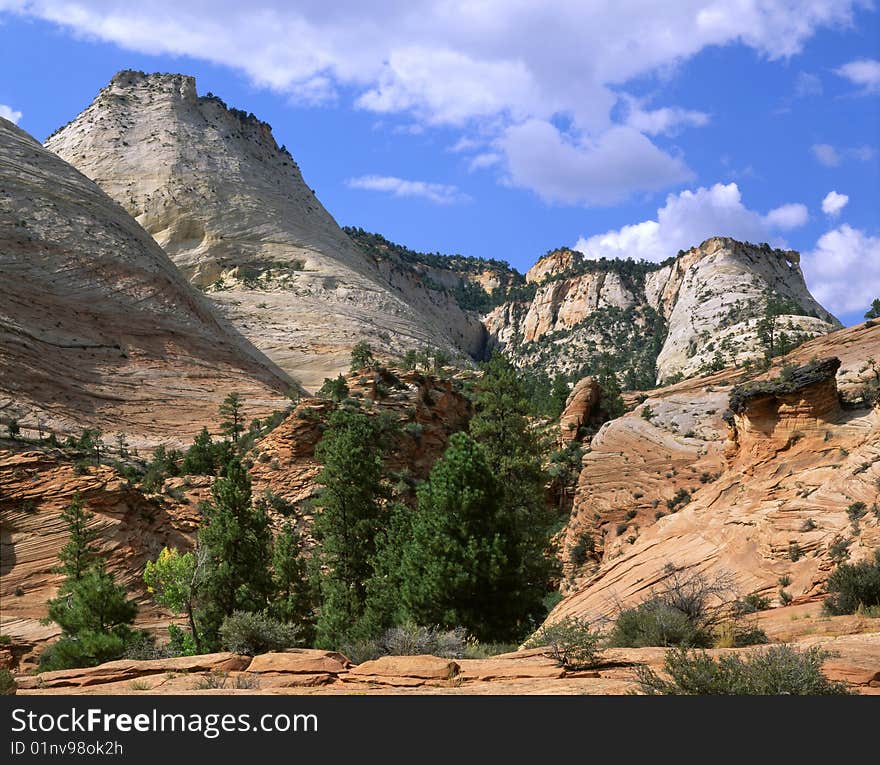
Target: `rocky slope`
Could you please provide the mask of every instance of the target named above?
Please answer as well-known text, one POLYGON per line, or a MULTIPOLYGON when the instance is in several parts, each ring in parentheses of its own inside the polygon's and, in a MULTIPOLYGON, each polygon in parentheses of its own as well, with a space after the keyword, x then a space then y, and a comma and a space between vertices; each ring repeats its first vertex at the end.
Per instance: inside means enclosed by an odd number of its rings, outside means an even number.
MULTIPOLYGON (((627 415, 606 424, 591 441, 584 458, 571 518, 563 537, 567 595, 551 614, 551 621, 572 614, 598 618, 611 616, 619 606, 639 602, 665 576, 664 569, 670 563, 678 570, 701 573, 711 579, 729 572, 740 595, 758 592, 778 603, 781 577, 790 577, 785 592, 797 601, 817 597, 832 566, 833 549, 847 548, 852 561, 867 557, 880 545, 880 515, 875 511, 880 477, 880 410, 860 400, 860 387, 875 381, 878 372, 867 360, 880 354, 880 324, 868 323, 811 340, 784 359, 785 363, 808 365, 798 372, 784 371, 782 383, 760 383, 741 370, 727 369, 713 376, 653 391, 627 415), (864 502, 867 511, 855 521, 850 507, 864 502), (593 554, 570 555, 579 544, 593 554), (854 404, 842 408, 839 393, 854 404), (828 361, 807 364, 814 356, 828 361)), ((782 361, 761 378, 779 379, 782 361)))
POLYGON ((0 291, 0 422, 17 419, 28 436, 39 430, 71 434, 89 425, 111 433, 123 431, 133 445, 150 445, 162 440, 187 441, 204 425, 216 420, 218 403, 233 389, 243 396, 249 416, 264 416, 283 405, 284 393, 293 382, 212 310, 206 299, 188 284, 162 250, 125 211, 87 178, 11 123, 0 118, 0 271, 4 288, 0 291))
POLYGON ((186 549, 191 545, 200 517, 194 505, 185 505, 161 496, 145 497, 109 466, 78 467, 73 459, 58 450, 37 451, 22 445, 12 448, 0 448, 0 519, 0 549, 3 555, 0 570, 0 632, 11 637, 20 653, 28 654, 59 633, 57 625, 42 626, 39 621, 46 616, 46 601, 55 595, 63 577, 53 571, 58 565, 58 553, 67 540, 68 532, 60 513, 78 491, 93 516, 90 526, 97 531, 96 545, 108 560, 108 567, 139 603, 138 626, 162 627, 170 620, 147 595, 141 577, 146 560, 155 558, 164 546, 186 549))
POLYGON ((485 318, 490 344, 500 346, 522 366, 572 373, 596 371, 612 357, 623 357, 621 382, 629 388, 648 387, 677 376, 688 376, 763 357, 768 342, 759 335, 759 322, 771 312, 775 343, 811 338, 841 327, 838 321, 814 300, 807 290, 796 253, 747 244, 727 238, 712 238, 663 264, 587 260, 573 250, 555 250, 540 260, 525 276, 534 293, 496 307, 485 318))
POLYGON ((366 257, 343 233, 306 184, 290 152, 276 144, 269 125, 250 114, 229 108, 213 95, 198 97, 194 77, 122 71, 103 89, 87 109, 48 139, 45 145, 95 181, 138 220, 194 284, 207 291, 233 323, 269 357, 313 391, 325 379, 347 369, 350 349, 358 340, 368 340, 380 354, 400 354, 405 347, 438 346, 451 353, 479 354, 484 334, 478 318, 461 310, 445 292, 427 288, 417 275, 393 262, 377 262, 366 257))

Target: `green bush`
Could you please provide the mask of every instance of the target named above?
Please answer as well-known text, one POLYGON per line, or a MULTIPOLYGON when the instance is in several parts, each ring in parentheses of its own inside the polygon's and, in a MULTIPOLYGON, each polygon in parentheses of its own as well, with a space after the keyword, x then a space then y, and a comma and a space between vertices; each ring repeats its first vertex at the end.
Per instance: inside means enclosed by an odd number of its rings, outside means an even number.
POLYGON ((831 594, 823 604, 823 611, 829 615, 852 614, 860 607, 869 608, 880 605, 880 550, 876 550, 873 562, 864 561, 854 564, 841 563, 829 577, 826 584, 826 590, 831 594))
POLYGON ((841 695, 850 693, 845 683, 829 681, 821 672, 821 666, 829 654, 814 647, 803 651, 781 644, 744 657, 728 655, 715 660, 705 652, 680 648, 667 651, 663 668, 669 679, 664 679, 645 665, 635 671, 642 692, 651 695, 841 695))
POLYGON ((235 653, 253 656, 262 653, 281 650, 299 645, 299 628, 295 625, 281 622, 264 614, 239 611, 235 611, 223 620, 219 630, 221 645, 224 650, 235 653))
POLYGON ((570 616, 552 624, 543 626, 525 643, 525 648, 545 648, 545 655, 553 659, 561 666, 567 669, 580 669, 594 666, 598 661, 600 654, 599 650, 600 634, 592 628, 588 620, 570 616))
POLYGON ((571 547, 569 555, 570 562, 575 566, 581 566, 586 562, 587 558, 595 553, 595 542, 592 534, 588 532, 583 532, 578 538, 574 545, 571 547))
POLYGON ((757 593, 752 593, 744 597, 735 601, 733 605, 733 610, 736 615, 742 615, 749 614, 768 609, 770 606, 770 602, 768 598, 762 596, 757 593))
POLYGON ((622 647, 670 646, 710 647, 713 643, 715 629, 722 621, 721 609, 711 602, 730 590, 729 578, 725 575, 709 581, 700 574, 682 575, 667 565, 667 576, 659 589, 637 606, 622 610, 618 616, 609 639, 610 645, 622 647))
POLYGON ((17 688, 14 677, 8 669, 2 669, 0 672, 0 695, 16 695, 17 688))

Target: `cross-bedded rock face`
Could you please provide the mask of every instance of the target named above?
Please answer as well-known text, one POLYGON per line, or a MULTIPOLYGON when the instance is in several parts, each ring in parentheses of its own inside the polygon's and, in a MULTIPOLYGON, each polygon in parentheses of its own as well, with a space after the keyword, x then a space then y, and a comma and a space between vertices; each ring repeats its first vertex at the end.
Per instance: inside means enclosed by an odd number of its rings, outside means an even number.
POLYGON ((36 435, 38 428, 59 433, 79 432, 85 426, 101 428, 106 433, 124 432, 132 445, 154 445, 161 441, 183 443, 216 418, 217 406, 230 391, 239 391, 251 416, 264 416, 283 406, 283 393, 293 382, 214 311, 208 301, 188 284, 158 245, 98 186, 11 123, 0 118, 0 351, 0 410, 3 421, 16 417, 27 435, 36 435))
POLYGON ((382 355, 424 345, 474 355, 481 352, 484 332, 477 316, 462 311, 446 292, 428 289, 415 274, 391 264, 371 261, 350 241, 305 182, 296 162, 285 148, 278 148, 269 125, 250 114, 228 108, 218 97, 197 95, 193 77, 125 71, 118 73, 83 113, 48 139, 45 145, 100 185, 154 237, 192 283, 206 290, 244 335, 310 390, 347 368, 351 346, 365 339, 382 355))

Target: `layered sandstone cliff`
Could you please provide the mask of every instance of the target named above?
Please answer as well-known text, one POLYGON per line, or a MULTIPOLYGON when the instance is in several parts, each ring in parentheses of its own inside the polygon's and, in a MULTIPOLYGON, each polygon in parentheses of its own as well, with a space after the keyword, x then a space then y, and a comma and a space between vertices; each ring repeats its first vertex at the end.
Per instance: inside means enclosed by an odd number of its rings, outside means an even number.
POLYGON ((586 368, 598 369, 603 354, 640 356, 638 376, 644 387, 651 387, 655 373, 658 382, 679 376, 685 377, 763 357, 768 348, 766 323, 769 319, 776 342, 797 342, 840 328, 839 322, 816 302, 806 288, 797 253, 741 243, 728 238, 715 237, 661 265, 585 260, 577 251, 555 250, 540 260, 525 276, 534 287, 534 297, 503 303, 484 317, 491 344, 500 346, 521 365, 571 373, 586 368))
POLYGON ((0 118, 0 268, 4 285, 0 293, 0 423, 18 419, 25 434, 79 432, 86 425, 111 433, 124 431, 133 445, 152 445, 163 440, 186 443, 202 426, 216 419, 218 405, 231 390, 240 392, 249 416, 264 416, 281 407, 292 380, 216 314, 206 299, 189 285, 158 245, 98 186, 11 123, 0 118))
POLYGON ((198 96, 194 77, 124 71, 117 74, 83 113, 48 139, 45 145, 91 178, 130 213, 152 235, 194 285, 206 290, 235 325, 261 350, 310 389, 347 368, 350 348, 365 339, 381 354, 399 354, 406 348, 422 346, 441 347, 447 352, 478 354, 484 335, 477 317, 467 315, 453 302, 389 265, 371 262, 353 244, 310 190, 290 153, 275 143, 269 124, 226 105, 213 95, 198 96))
POLYGON ((727 369, 715 375, 655 391, 630 413, 605 425, 593 439, 584 458, 571 518, 563 538, 566 597, 550 616, 551 620, 570 614, 594 617, 613 615, 619 606, 636 603, 664 578, 667 564, 713 578, 725 573, 733 575, 739 595, 757 591, 776 602, 781 577, 791 578, 785 592, 796 600, 816 597, 833 566, 832 549, 845 547, 853 560, 868 557, 880 543, 880 516, 869 511, 856 524, 847 509, 862 501, 870 509, 878 501, 877 482, 880 478, 880 411, 863 402, 842 409, 838 394, 857 402, 859 387, 873 382, 874 373, 865 360, 880 353, 880 325, 864 324, 809 341, 784 360, 803 367, 793 372, 781 362, 756 381, 741 370, 727 369), (571 557, 569 553, 588 534, 596 553, 586 560, 571 557))

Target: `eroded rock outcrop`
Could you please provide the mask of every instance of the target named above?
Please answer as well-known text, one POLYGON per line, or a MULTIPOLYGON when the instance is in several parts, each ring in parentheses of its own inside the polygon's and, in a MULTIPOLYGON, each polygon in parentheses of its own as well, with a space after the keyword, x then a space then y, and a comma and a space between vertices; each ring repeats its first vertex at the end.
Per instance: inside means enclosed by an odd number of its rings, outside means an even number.
POLYGON ((591 417, 595 417, 601 396, 601 387, 595 378, 589 376, 578 381, 567 398, 564 409, 560 417, 559 430, 559 443, 561 447, 578 440, 580 429, 590 421, 591 417))
POLYGON ((540 260, 527 274, 528 282, 535 285, 533 297, 509 301, 493 309, 485 318, 490 344, 502 347, 519 365, 569 373, 600 364, 603 353, 631 356, 627 364, 649 380, 623 384, 652 387, 655 369, 658 383, 679 376, 685 377, 764 357, 769 335, 777 342, 792 342, 824 334, 842 325, 815 301, 806 288, 797 253, 743 243, 717 236, 663 264, 587 260, 571 250, 554 251, 540 260))
POLYGON ((443 293, 431 291, 402 271, 369 261, 345 235, 308 186, 290 152, 276 144, 269 125, 250 114, 228 107, 215 95, 198 96, 194 77, 125 71, 117 73, 86 110, 48 139, 45 145, 95 181, 146 229, 194 284, 205 289, 246 337, 311 391, 346 368, 352 345, 366 339, 381 354, 399 355, 403 349, 426 345, 452 352, 479 353, 484 334, 477 317, 467 315, 443 293))
POLYGON ((292 381, 213 311, 207 301, 185 281, 167 256, 134 220, 96 185, 8 121, 0 118, 0 268, 4 280, 0 296, 0 422, 17 419, 27 436, 38 432, 79 433, 85 425, 112 433, 124 431, 132 445, 153 445, 164 440, 182 444, 215 418, 218 405, 229 392, 238 390, 251 417, 265 416, 281 406, 292 381))
MULTIPOLYGON (((751 387, 735 387, 750 381, 742 370, 728 369, 711 377, 683 382, 654 392, 631 412, 605 425, 592 440, 584 459, 571 518, 563 538, 563 560, 567 572, 566 597, 550 616, 611 616, 619 606, 637 602, 665 577, 666 564, 713 578, 724 572, 734 575, 739 595, 758 591, 775 602, 781 577, 791 578, 785 592, 797 600, 817 596, 833 566, 831 548, 845 546, 853 560, 868 557, 880 541, 880 517, 868 512, 855 528, 847 508, 862 501, 869 509, 878 501, 877 482, 880 477, 880 411, 867 405, 840 411, 835 380, 846 380, 847 391, 869 380, 873 373, 864 360, 880 352, 880 325, 862 325, 809 341, 784 361, 796 363, 833 352, 837 359, 808 364, 784 383, 753 380, 751 387), (731 402, 738 413, 731 414, 738 434, 733 440, 723 416, 731 402), (594 555, 577 557, 571 552, 588 536, 594 555)), ((781 361, 763 377, 778 378, 783 367, 781 361)))

